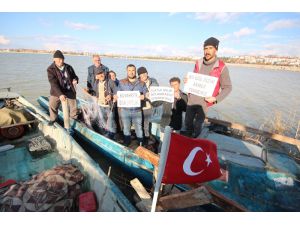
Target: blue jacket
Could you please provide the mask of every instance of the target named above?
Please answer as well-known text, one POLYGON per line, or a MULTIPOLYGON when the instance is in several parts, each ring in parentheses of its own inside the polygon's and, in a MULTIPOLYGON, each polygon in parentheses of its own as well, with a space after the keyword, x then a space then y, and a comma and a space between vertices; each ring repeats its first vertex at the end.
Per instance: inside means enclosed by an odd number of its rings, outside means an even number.
MULTIPOLYGON (((139 91, 141 95, 145 95, 148 91, 146 86, 144 82, 143 82, 138 79, 136 79, 136 81, 132 83, 130 82, 128 78, 126 78, 119 81, 119 86, 117 88, 118 91, 139 91)), ((126 108, 129 109, 140 109, 138 108, 126 108)))

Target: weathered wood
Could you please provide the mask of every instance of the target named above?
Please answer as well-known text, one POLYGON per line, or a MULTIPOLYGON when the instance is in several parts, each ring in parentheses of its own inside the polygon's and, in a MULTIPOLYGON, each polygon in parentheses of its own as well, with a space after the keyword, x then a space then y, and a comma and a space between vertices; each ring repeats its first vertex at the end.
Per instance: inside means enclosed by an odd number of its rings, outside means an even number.
POLYGON ((164 210, 177 209, 190 207, 202 205, 212 203, 212 198, 210 194, 206 189, 206 188, 202 186, 195 189, 183 192, 177 194, 173 194, 166 196, 160 198, 158 202, 159 202, 159 204, 163 209, 164 210))
POLYGON ((16 93, 12 92, 10 92, 10 88, 3 88, 1 89, 6 89, 9 91, 0 91, 0 99, 14 99, 19 97, 20 95, 16 93))
POLYGON ((209 185, 200 183, 197 183, 193 184, 188 184, 189 187, 194 189, 197 188, 201 187, 205 187, 207 191, 211 194, 213 202, 214 203, 219 206, 226 211, 231 212, 246 212, 247 210, 247 209, 236 202, 230 199, 229 199, 223 195, 211 188, 209 185))
POLYGON ((159 156, 153 152, 141 146, 140 146, 136 148, 135 153, 136 154, 140 157, 144 159, 149 161, 150 162, 156 167, 158 167, 159 161, 159 156))
POLYGON ((246 212, 247 210, 246 208, 234 201, 226 197, 213 189, 207 185, 203 185, 211 195, 213 199, 213 202, 218 205, 226 211, 233 212, 246 212))
POLYGON ((293 138, 278 134, 272 133, 265 131, 249 127, 241 124, 229 122, 221 120, 211 118, 207 118, 206 121, 215 124, 217 124, 242 131, 247 132, 258 134, 271 139, 286 143, 294 145, 300 145, 300 140, 295 139, 293 138))
POLYGON ((151 208, 152 201, 151 197, 139 180, 136 178, 132 180, 131 179, 130 183, 137 193, 141 201, 136 204, 136 205, 141 211, 150 212, 151 208))
POLYGON ((38 120, 32 120, 30 121, 29 121, 21 123, 14 124, 3 126, 0 127, 0 129, 8 128, 21 125, 27 125, 33 123, 38 122, 38 120))

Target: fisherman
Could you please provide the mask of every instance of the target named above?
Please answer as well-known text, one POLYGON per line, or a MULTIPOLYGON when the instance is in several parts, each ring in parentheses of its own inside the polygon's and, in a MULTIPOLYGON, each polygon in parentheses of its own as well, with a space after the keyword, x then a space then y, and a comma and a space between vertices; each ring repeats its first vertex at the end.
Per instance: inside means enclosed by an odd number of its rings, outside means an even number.
POLYGON ((70 108, 70 117, 74 119, 78 117, 77 109, 76 96, 76 92, 75 87, 78 83, 78 78, 74 70, 71 65, 64 63, 64 57, 63 53, 58 49, 53 56, 53 63, 47 68, 48 78, 50 85, 50 95, 49 104, 50 120, 49 125, 53 125, 57 118, 58 114, 58 109, 61 102, 66 101, 70 108))
MULTIPOLYGON (((223 61, 217 57, 217 53, 219 44, 219 40, 213 37, 211 37, 204 41, 204 57, 196 62, 194 69, 194 73, 196 73, 213 76, 218 78, 218 80, 212 96, 208 97, 202 97, 189 93, 188 98, 185 121, 186 129, 186 136, 197 138, 201 132, 203 123, 207 113, 209 107, 213 105, 221 102, 232 90, 232 86, 229 74, 229 70, 223 61)), ((186 76, 183 83, 187 83, 188 80, 186 76)))
POLYGON ((93 55, 92 57, 93 65, 89 66, 88 68, 87 85, 87 90, 89 93, 94 95, 96 93, 93 93, 93 84, 96 80, 95 75, 96 75, 95 73, 96 69, 97 69, 101 68, 104 72, 106 77, 107 75, 108 77, 109 68, 104 65, 101 63, 101 59, 99 55, 93 55))
MULTIPOLYGON (((133 122, 135 130, 135 131, 139 145, 142 145, 143 141, 142 117, 142 112, 141 107, 132 107, 126 108, 122 107, 120 111, 121 120, 122 120, 124 139, 124 145, 128 147, 131 142, 131 125, 133 122)), ((140 100, 144 100, 147 92, 147 88, 144 82, 143 82, 138 79, 137 80, 136 72, 136 68, 133 64, 129 64, 127 67, 127 78, 120 80, 118 88, 118 91, 139 91, 140 93, 140 100)), ((115 94, 114 98, 117 100, 117 96, 115 94)))
POLYGON ((105 135, 111 139, 114 140, 116 131, 116 124, 114 118, 114 108, 113 95, 116 94, 116 86, 114 82, 106 77, 105 72, 101 67, 99 67, 95 69, 96 80, 93 84, 92 89, 95 97, 96 97, 98 105, 99 105, 100 125, 103 129, 105 135))
MULTIPOLYGON (((147 98, 148 94, 147 93, 145 100, 141 102, 143 102, 142 114, 143 116, 143 122, 144 140, 144 144, 145 146, 148 145, 148 141, 149 143, 151 125, 150 121, 153 111, 151 104, 149 99, 147 98)), ((151 86, 160 86, 155 78, 151 78, 149 77, 147 69, 145 67, 141 67, 136 71, 138 72, 139 80, 145 83, 148 90, 149 91, 151 86)))

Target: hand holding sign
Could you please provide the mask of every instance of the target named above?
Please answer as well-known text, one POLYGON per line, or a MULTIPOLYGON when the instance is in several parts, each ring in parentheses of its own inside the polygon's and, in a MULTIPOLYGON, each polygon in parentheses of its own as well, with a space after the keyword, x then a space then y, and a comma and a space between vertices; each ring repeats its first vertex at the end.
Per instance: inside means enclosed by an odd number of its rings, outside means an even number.
POLYGON ((151 102, 159 101, 163 101, 173 103, 174 101, 174 89, 170 87, 164 87, 158 86, 160 87, 150 87, 149 94, 149 98, 151 102))
POLYGON ((216 98, 214 97, 207 97, 206 96, 205 101, 209 103, 213 103, 216 102, 216 98))
POLYGON ((184 90, 186 93, 190 93, 198 96, 205 97, 210 97, 212 96, 218 80, 218 78, 212 76, 201 74, 189 72, 187 75, 186 82, 184 86, 184 90))
POLYGON ((128 108, 139 107, 141 106, 140 93, 139 91, 118 91, 117 94, 117 106, 120 107, 124 107, 128 108))

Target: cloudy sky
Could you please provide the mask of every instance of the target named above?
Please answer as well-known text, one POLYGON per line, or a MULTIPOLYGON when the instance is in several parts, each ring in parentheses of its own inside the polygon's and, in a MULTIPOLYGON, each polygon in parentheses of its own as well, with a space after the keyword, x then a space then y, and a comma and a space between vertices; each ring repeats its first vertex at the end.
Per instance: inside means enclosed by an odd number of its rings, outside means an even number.
POLYGON ((207 38, 213 36, 220 40, 219 56, 252 55, 269 55, 300 56, 300 13, 182 13, 5 13, 1 12, 0 17, 0 49, 13 48, 22 48, 56 50, 54 49, 120 54, 133 55, 189 56, 198 56, 202 54, 202 43, 207 38))

